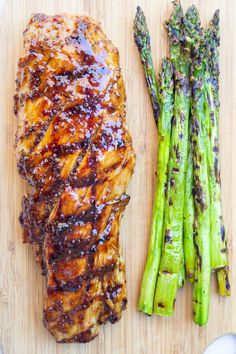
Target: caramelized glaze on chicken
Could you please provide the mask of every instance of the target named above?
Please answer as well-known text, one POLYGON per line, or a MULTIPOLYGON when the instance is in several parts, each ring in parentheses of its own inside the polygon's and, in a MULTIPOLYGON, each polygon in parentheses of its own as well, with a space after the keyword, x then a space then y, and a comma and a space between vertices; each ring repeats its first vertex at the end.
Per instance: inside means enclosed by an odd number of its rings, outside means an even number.
POLYGON ((100 325, 108 321, 115 323, 121 316, 121 312, 127 306, 124 263, 121 257, 119 241, 119 225, 122 214, 129 200, 126 190, 133 171, 135 159, 131 138, 126 125, 124 108, 125 96, 124 85, 119 65, 118 51, 106 37, 102 31, 98 22, 88 17, 61 15, 52 17, 41 14, 37 14, 32 17, 24 35, 25 56, 20 59, 16 83, 15 112, 18 119, 18 127, 16 137, 16 150, 18 171, 31 187, 29 193, 23 197, 20 221, 23 228, 23 241, 33 244, 46 276, 46 294, 44 304, 44 323, 58 342, 86 342, 91 340, 98 334, 100 325))

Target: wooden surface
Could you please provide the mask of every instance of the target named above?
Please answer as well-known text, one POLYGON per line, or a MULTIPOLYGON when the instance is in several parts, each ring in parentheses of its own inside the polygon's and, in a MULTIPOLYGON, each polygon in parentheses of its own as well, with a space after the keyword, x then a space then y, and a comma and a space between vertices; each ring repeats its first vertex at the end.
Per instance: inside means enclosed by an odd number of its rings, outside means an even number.
MULTIPOLYGON (((232 238, 236 231, 236 168, 234 162, 236 151, 236 123, 235 118, 236 94, 236 21, 234 17, 236 11, 235 0, 205 0, 193 1, 198 7, 204 24, 209 21, 215 9, 219 7, 221 11, 221 125, 220 133, 223 199, 224 216, 229 243, 231 268, 232 294, 231 299, 220 299, 216 292, 215 281, 212 282, 210 317, 207 328, 198 328, 192 323, 191 286, 177 292, 176 312, 174 318, 147 317, 136 310, 141 278, 147 251, 155 177, 157 134, 145 85, 144 77, 133 38, 132 28, 136 5, 141 4, 146 15, 152 38, 152 46, 156 69, 158 70, 161 58, 167 53, 166 44, 166 35, 162 25, 170 13, 172 3, 168 0, 48 0, 0 0, 0 100, 0 134, 1 178, 0 211, 1 220, 0 267, 0 347, 4 354, 145 354, 200 354, 205 346, 215 338, 223 333, 236 331, 236 265, 233 261, 236 257, 236 238, 232 238), (101 329, 100 336, 89 344, 57 344, 42 324, 42 304, 44 288, 44 280, 32 254, 30 247, 22 244, 20 227, 18 221, 22 196, 25 189, 25 183, 17 174, 13 147, 16 122, 13 113, 13 99, 16 64, 22 50, 23 39, 22 34, 29 17, 33 12, 44 12, 50 14, 65 12, 90 15, 101 20, 104 29, 108 36, 119 49, 122 69, 127 91, 127 117, 137 155, 136 171, 129 188, 131 201, 122 220, 121 239, 126 260, 128 297, 128 307, 119 323, 112 325, 108 324, 101 329)), ((194 0, 183 1, 184 9, 194 0)))

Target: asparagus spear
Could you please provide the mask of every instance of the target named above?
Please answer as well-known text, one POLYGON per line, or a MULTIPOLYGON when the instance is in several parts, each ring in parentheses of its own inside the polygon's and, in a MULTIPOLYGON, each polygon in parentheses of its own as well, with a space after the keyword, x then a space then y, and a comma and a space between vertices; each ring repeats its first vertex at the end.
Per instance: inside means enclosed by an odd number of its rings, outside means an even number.
MULTIPOLYGON (((212 39, 214 45, 212 46, 211 53, 209 53, 212 60, 210 60, 210 66, 211 70, 210 70, 212 78, 212 87, 213 91, 214 99, 215 112, 217 121, 217 129, 219 133, 219 108, 220 104, 219 99, 219 53, 218 48, 220 43, 219 32, 219 10, 217 10, 213 17, 212 24, 215 28, 215 32, 212 39)), ((217 277, 219 293, 222 296, 230 296, 229 266, 226 267, 217 271, 217 277)), ((228 263, 228 258, 227 261, 228 263)))
POLYGON ((194 193, 195 213, 194 228, 196 255, 196 261, 194 278, 193 301, 193 306, 194 322, 201 326, 205 325, 208 319, 210 292, 210 279, 211 273, 210 250, 210 200, 208 178, 208 170, 206 149, 207 135, 205 120, 205 112, 204 101, 205 97, 204 90, 205 65, 206 59, 206 48, 207 44, 202 40, 196 48, 193 69, 193 96, 192 109, 191 132, 191 139, 193 151, 194 177, 194 193))
MULTIPOLYGON (((205 76, 205 101, 206 123, 209 139, 207 139, 208 164, 209 172, 210 200, 211 198, 211 210, 210 214, 211 220, 211 266, 213 270, 222 268, 227 266, 227 257, 226 250, 227 252, 226 244, 221 205, 221 195, 220 174, 219 151, 218 128, 217 114, 214 102, 214 84, 212 80, 211 65, 208 65, 209 61, 209 57, 207 54, 208 61, 206 61, 207 69, 205 76)), ((212 21, 205 34, 205 40, 209 49, 209 51, 214 50, 215 41, 214 40, 217 29, 213 21, 212 21)))
POLYGON ((183 259, 183 215, 184 201, 185 177, 187 162, 188 138, 188 126, 190 107, 190 95, 191 93, 189 80, 190 66, 190 60, 189 39, 194 37, 198 31, 199 23, 199 18, 195 7, 191 7, 186 15, 186 26, 189 26, 188 30, 189 38, 186 37, 187 45, 183 45, 182 41, 184 33, 183 18, 183 11, 180 3, 176 1, 174 7, 170 20, 166 25, 170 42, 170 55, 174 66, 175 82, 175 90, 174 117, 172 127, 170 158, 168 169, 168 179, 164 218, 164 238, 162 254, 154 301, 154 313, 167 316, 173 315, 179 276, 183 259))
MULTIPOLYGON (((169 157, 170 134, 171 130, 171 122, 173 114, 173 73, 171 61, 167 60, 163 60, 160 75, 160 85, 159 89, 160 111, 160 115, 158 121, 158 139, 159 143, 157 173, 156 190, 153 208, 153 215, 148 254, 144 272, 142 282, 138 306, 139 310, 150 315, 153 310, 153 303, 155 288, 161 253, 162 235, 165 190, 167 175, 167 168, 169 157)), ((142 61, 145 71, 146 79, 152 101, 153 109, 156 113, 156 105, 158 101, 157 97, 154 97, 154 91, 157 96, 157 86, 151 56, 149 35, 144 16, 142 11, 138 6, 134 25, 135 37, 135 41, 139 49, 142 61)))
POLYGON ((205 39, 208 43, 207 66, 207 70, 205 84, 205 106, 206 112, 208 133, 209 137, 208 156, 209 172, 210 176, 209 180, 210 184, 211 212, 211 265, 212 269, 217 269, 217 276, 219 292, 221 296, 229 296, 230 294, 229 272, 227 254, 227 244, 225 236, 225 230, 223 220, 221 204, 221 193, 220 170, 219 147, 219 82, 219 55, 218 51, 219 41, 219 10, 217 10, 214 15, 205 35, 205 39))
POLYGON ((134 39, 140 54, 140 58, 144 69, 146 82, 148 88, 152 106, 153 110, 154 118, 157 125, 159 112, 158 91, 158 87, 154 67, 151 52, 150 37, 149 32, 147 26, 145 17, 141 8, 138 5, 136 15, 134 21, 134 39))
MULTIPOLYGON (((195 251, 193 230, 194 216, 194 210, 193 187, 193 168, 192 149, 191 144, 189 141, 188 150, 188 159, 186 176, 185 187, 184 215, 184 246, 185 262, 186 276, 189 282, 193 282, 194 278, 195 256, 195 251)), ((197 42, 202 34, 199 17, 197 10, 193 4, 188 10, 184 19, 184 29, 186 48, 189 52, 191 57, 196 42, 197 42), (192 35, 194 28, 195 30, 194 35, 192 35)))

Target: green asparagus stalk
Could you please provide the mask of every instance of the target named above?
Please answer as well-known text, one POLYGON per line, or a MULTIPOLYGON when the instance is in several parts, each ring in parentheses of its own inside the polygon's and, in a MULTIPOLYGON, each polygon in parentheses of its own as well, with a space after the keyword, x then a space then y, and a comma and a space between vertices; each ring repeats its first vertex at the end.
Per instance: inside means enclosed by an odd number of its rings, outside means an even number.
POLYGON ((190 37, 186 36, 187 45, 182 43, 183 37, 185 33, 183 23, 183 11, 180 3, 176 1, 174 7, 170 20, 166 25, 170 42, 170 56, 174 67, 175 85, 174 117, 172 125, 170 159, 168 167, 168 173, 167 194, 165 203, 164 224, 164 237, 162 253, 158 278, 156 288, 154 304, 154 313, 161 315, 168 316, 173 315, 174 311, 174 306, 183 256, 183 218, 185 183, 185 178, 187 162, 188 142, 188 127, 190 108, 190 100, 191 92, 189 79, 190 69, 190 60, 189 39, 194 37, 198 31, 199 23, 199 17, 195 7, 191 7, 186 15, 186 26, 190 26, 187 31, 190 37))
MULTIPOLYGON (((158 156, 156 190, 153 207, 153 214, 148 254, 142 281, 141 289, 139 298, 138 309, 148 314, 152 314, 155 288, 159 266, 161 253, 164 204, 165 192, 167 176, 167 168, 169 157, 170 136, 171 128, 171 122, 173 115, 173 94, 174 90, 173 83, 173 71, 171 62, 167 59, 163 61, 160 73, 160 85, 159 90, 160 112, 158 120, 158 143, 159 141, 158 156)), ((154 99, 154 91, 157 95, 157 83, 155 83, 155 91, 153 85, 155 78, 153 66, 151 58, 149 33, 147 28, 146 23, 142 10, 138 7, 134 25, 135 37, 135 41, 139 49, 142 61, 145 71, 146 79, 152 101, 153 109, 156 113, 156 108, 157 98, 154 99), (143 58, 149 58, 145 61, 143 58)))
POLYGON ((207 162, 206 145, 208 139, 207 134, 205 120, 205 97, 204 86, 206 50, 204 41, 201 41, 196 50, 193 68, 193 97, 192 108, 191 131, 191 139, 193 151, 194 179, 194 198, 195 208, 194 231, 194 237, 196 253, 195 257, 196 259, 194 278, 193 301, 193 308, 194 322, 201 326, 205 325, 208 320, 210 293, 211 264, 210 259, 210 204, 208 166, 207 162))
POLYGON ((211 212, 211 268, 217 270, 217 276, 219 292, 221 296, 230 296, 229 270, 228 268, 227 245, 221 205, 221 192, 220 169, 219 142, 219 55, 218 51, 219 41, 219 10, 217 10, 214 15, 205 35, 205 39, 208 43, 207 66, 207 71, 205 83, 205 106, 206 112, 208 133, 209 137, 208 156, 209 172, 210 176, 209 180, 210 184, 211 212))
MULTIPOLYGON (((189 282, 193 282, 194 278, 195 258, 194 233, 193 229, 194 219, 194 210, 193 187, 193 168, 192 147, 189 141, 188 150, 188 159, 186 176, 185 187, 184 215, 184 248, 185 262, 186 276, 189 282)), ((186 49, 190 52, 190 56, 192 56, 193 49, 196 43, 199 39, 202 34, 199 17, 196 8, 193 6, 188 9, 188 10, 184 19, 184 25, 187 47, 186 49), (192 28, 197 26, 197 30, 195 30, 193 37, 192 33, 193 29, 192 28), (194 18, 198 21, 196 26, 196 20, 194 22, 194 18)))
MULTIPOLYGON (((216 113, 218 134, 219 134, 219 108, 220 104, 219 99, 219 53, 218 48, 220 43, 219 32, 219 10, 217 10, 213 17, 212 25, 214 26, 215 30, 212 41, 214 45, 212 47, 210 55, 211 59, 209 63, 210 63, 211 72, 212 80, 213 85, 212 86, 214 97, 215 115, 216 113)), ((229 266, 224 268, 217 271, 217 277, 219 293, 222 296, 230 296, 229 266)), ((227 261, 228 263, 228 258, 227 261)))
POLYGON ((154 117, 156 124, 158 124, 159 109, 158 94, 158 87, 154 67, 151 53, 150 36, 147 26, 145 17, 141 8, 138 5, 136 15, 134 21, 134 39, 136 44, 139 51, 141 61, 144 69, 146 82, 148 88, 152 106, 154 117))
MULTIPOLYGON (((209 64, 209 57, 207 54, 208 60, 206 61, 207 67, 205 75, 205 101, 206 123, 208 136, 207 143, 208 166, 209 172, 209 181, 211 205, 210 217, 211 231, 211 266, 213 270, 222 268, 227 266, 227 248, 225 236, 225 231, 223 221, 221 203, 220 167, 219 158, 219 150, 218 127, 217 114, 214 99, 214 83, 212 80, 211 67, 209 64)), ((205 34, 205 40, 210 50, 214 49, 215 35, 218 30, 215 26, 215 22, 212 21, 205 34)))

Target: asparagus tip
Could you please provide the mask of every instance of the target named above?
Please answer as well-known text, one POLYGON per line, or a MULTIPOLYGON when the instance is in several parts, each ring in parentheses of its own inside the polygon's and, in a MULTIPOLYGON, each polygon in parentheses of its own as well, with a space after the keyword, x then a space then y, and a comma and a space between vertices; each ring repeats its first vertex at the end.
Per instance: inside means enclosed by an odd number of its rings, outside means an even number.
POLYGON ((218 9, 217 9, 214 14, 213 17, 213 18, 212 22, 214 26, 219 27, 220 10, 218 9))
POLYGON ((203 36, 201 40, 196 48, 201 53, 201 57, 204 61, 205 59, 206 66, 211 74, 212 78, 214 79, 216 83, 218 82, 219 72, 219 67, 218 60, 219 62, 218 53, 218 48, 220 43, 219 28, 219 10, 216 10, 211 21, 210 21, 209 25, 205 31, 203 36))
POLYGON ((199 13, 197 9, 194 5, 191 5, 187 10, 183 19, 184 27, 184 37, 185 43, 190 45, 191 46, 201 38, 202 32, 201 23, 199 13))
POLYGON ((182 37, 183 33, 182 34, 183 16, 183 10, 179 0, 175 0, 177 1, 173 1, 173 7, 174 5, 169 21, 166 21, 165 24, 164 24, 167 30, 168 37, 169 37, 171 42, 174 43, 178 43, 182 41, 182 37))
POLYGON ((145 46, 150 46, 150 37, 146 22, 145 16, 143 11, 141 7, 137 5, 137 9, 136 14, 134 20, 134 27, 133 25, 134 33, 134 39, 137 46, 139 50, 143 50, 141 49, 145 46))

